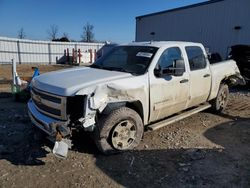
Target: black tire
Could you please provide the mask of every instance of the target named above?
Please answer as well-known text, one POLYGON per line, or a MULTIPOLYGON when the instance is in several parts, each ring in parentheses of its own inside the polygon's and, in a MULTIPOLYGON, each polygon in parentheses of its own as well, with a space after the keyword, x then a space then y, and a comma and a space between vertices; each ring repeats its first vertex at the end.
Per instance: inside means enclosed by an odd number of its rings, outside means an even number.
POLYGON ((15 103, 16 102, 20 102, 20 94, 19 93, 15 93, 14 96, 15 103))
POLYGON ((129 108, 125 107, 121 107, 114 110, 109 114, 101 117, 98 122, 97 126, 95 130, 95 135, 94 139, 97 147, 103 154, 112 154, 127 150, 131 150, 138 146, 143 136, 144 128, 141 118, 137 112, 129 108))
POLYGON ((225 84, 221 84, 216 98, 211 101, 212 106, 212 110, 215 112, 219 112, 219 113, 223 111, 226 107, 228 103, 229 93, 228 85, 225 84))

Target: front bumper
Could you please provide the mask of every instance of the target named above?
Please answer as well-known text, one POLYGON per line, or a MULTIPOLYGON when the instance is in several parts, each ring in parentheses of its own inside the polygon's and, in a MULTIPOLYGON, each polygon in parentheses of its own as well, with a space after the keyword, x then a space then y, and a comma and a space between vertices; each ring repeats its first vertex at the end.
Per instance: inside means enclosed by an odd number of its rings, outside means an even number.
POLYGON ((52 125, 56 124, 60 124, 62 125, 66 123, 65 121, 60 121, 49 117, 39 112, 36 108, 33 102, 32 103, 32 99, 30 99, 27 105, 28 107, 28 114, 33 124, 44 132, 51 137, 55 137, 55 130, 53 126, 52 125))

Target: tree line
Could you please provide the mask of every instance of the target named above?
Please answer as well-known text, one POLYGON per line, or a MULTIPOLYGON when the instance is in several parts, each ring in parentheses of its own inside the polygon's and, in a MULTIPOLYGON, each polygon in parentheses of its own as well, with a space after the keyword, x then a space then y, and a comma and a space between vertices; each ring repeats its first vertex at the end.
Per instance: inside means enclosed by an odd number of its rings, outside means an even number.
MULTIPOLYGON (((70 40, 68 33, 64 32, 60 37, 59 34, 59 27, 55 24, 51 25, 47 31, 48 37, 51 41, 55 41, 66 42, 74 41, 75 40, 70 40)), ((94 26, 91 24, 87 22, 83 27, 83 29, 82 33, 80 37, 81 37, 81 42, 95 42, 94 35, 94 26)), ((24 39, 27 37, 23 27, 17 32, 17 37, 20 39, 24 39)))

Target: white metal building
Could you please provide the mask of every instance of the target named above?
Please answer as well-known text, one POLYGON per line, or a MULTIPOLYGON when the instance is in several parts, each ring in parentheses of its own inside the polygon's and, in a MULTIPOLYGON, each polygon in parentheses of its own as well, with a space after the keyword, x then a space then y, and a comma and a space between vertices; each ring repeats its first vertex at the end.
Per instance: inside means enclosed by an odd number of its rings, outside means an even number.
POLYGON ((162 40, 171 40, 184 41, 201 42, 212 52, 219 52, 224 58, 228 53, 230 46, 237 44, 246 44, 250 45, 250 0, 211 0, 205 2, 174 9, 136 17, 136 41, 146 41, 153 40, 157 41, 162 40))

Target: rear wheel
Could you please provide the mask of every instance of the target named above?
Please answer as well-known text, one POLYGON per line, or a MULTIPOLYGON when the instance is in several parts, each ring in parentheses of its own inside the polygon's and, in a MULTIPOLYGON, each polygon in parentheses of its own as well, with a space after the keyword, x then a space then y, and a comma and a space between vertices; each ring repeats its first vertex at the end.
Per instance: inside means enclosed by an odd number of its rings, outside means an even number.
POLYGON ((136 147, 139 143, 143 135, 144 130, 142 120, 137 112, 129 108, 125 107, 122 107, 112 111, 111 113, 106 116, 104 116, 100 119, 95 131, 95 141, 98 148, 102 153, 106 154, 110 154, 132 149, 136 147))
POLYGON ((216 98, 215 99, 211 101, 213 111, 217 112, 221 112, 226 108, 228 101, 229 96, 229 92, 228 85, 224 84, 221 84, 216 98))

